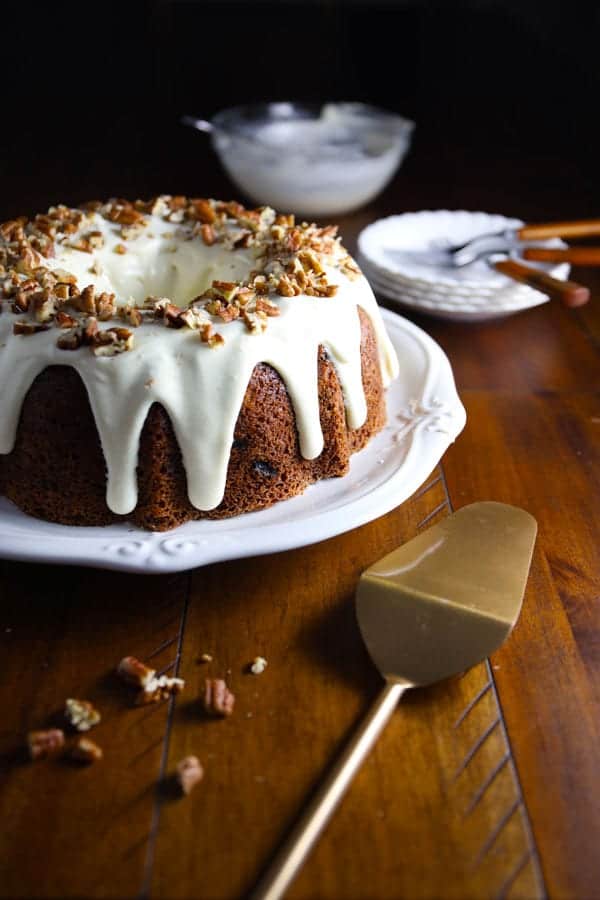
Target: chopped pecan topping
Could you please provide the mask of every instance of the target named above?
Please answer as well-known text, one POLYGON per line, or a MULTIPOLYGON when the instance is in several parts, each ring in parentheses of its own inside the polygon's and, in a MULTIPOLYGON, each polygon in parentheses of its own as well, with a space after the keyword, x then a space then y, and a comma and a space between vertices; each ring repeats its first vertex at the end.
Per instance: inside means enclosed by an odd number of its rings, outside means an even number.
POLYGON ((101 720, 100 714, 90 701, 70 698, 66 700, 65 709, 65 716, 70 725, 77 731, 88 731, 101 720))
POLYGON ((77 320, 63 311, 59 311, 56 316, 56 322, 60 328, 74 328, 77 324, 77 320))
POLYGON ((100 209, 103 215, 110 221, 123 225, 132 225, 141 222, 144 217, 142 212, 136 209, 135 205, 125 200, 118 200, 114 199, 100 209))
POLYGON ((256 298, 255 308, 258 313, 263 313, 268 317, 276 317, 280 315, 280 308, 273 302, 268 300, 263 297, 256 298))
POLYGON ((65 736, 63 730, 55 728, 54 729, 30 731, 27 736, 27 746, 29 755, 32 760, 35 760, 60 754, 63 750, 65 745, 65 736))
POLYGON ((57 348, 64 350, 73 351, 79 349, 83 344, 81 332, 78 328, 76 328, 61 336, 57 342, 57 348))
MULTIPOLYGON (((144 312, 132 301, 118 307, 114 294, 96 291, 91 284, 80 289, 74 274, 46 267, 46 260, 56 255, 55 248, 72 247, 91 253, 103 247, 106 228, 126 241, 139 237, 150 223, 149 214, 178 226, 170 232, 159 229, 166 246, 169 237, 185 240, 201 239, 208 248, 219 241, 228 251, 252 247, 256 266, 247 278, 235 281, 215 280, 203 294, 181 308, 166 298, 153 298, 143 305, 168 327, 196 329, 201 342, 211 347, 223 346, 224 338, 215 328, 216 320, 225 325, 240 319, 251 334, 258 334, 266 328, 270 318, 280 315, 282 306, 276 302, 276 295, 290 299, 303 296, 328 298, 334 296, 339 287, 328 279, 333 268, 348 278, 360 277, 360 270, 342 246, 334 226, 322 227, 304 222, 297 225, 293 215, 277 215, 268 207, 249 209, 234 201, 224 202, 206 198, 162 195, 148 201, 113 198, 106 203, 94 202, 75 209, 60 204, 29 220, 22 216, 0 225, 0 296, 10 298, 12 311, 31 317, 15 328, 21 334, 37 333, 29 326, 50 323, 68 332, 59 337, 59 347, 72 350, 87 343, 96 355, 113 355, 131 349, 134 337, 125 329, 92 330, 80 320, 83 315, 103 323, 118 316, 133 329, 144 323, 144 312), (98 225, 100 215, 113 225, 98 225)), ((94 258, 88 270, 95 275, 103 273, 99 261, 94 258)), ((124 243, 111 244, 116 253, 128 252, 124 243)), ((176 240, 168 248, 177 251, 176 240)))
POLYGON ((142 323, 143 318, 140 310, 133 306, 128 306, 121 307, 120 312, 121 318, 133 327, 139 327, 142 323))
POLYGON ((168 303, 162 307, 162 317, 167 325, 172 328, 183 328, 186 323, 184 319, 182 319, 182 314, 183 310, 177 306, 171 303, 168 303))
POLYGON ((208 225, 214 224, 217 218, 215 210, 207 199, 200 198, 190 201, 190 214, 191 218, 196 219, 202 223, 208 225))
POLYGON ((95 297, 94 285, 90 284, 84 288, 73 302, 76 309, 89 315, 95 315, 97 312, 95 297))
POLYGON ((242 315, 242 317, 248 331, 254 334, 258 334, 264 331, 267 326, 267 314, 258 311, 254 312, 244 309, 242 315))
POLYGON ((99 249, 103 247, 104 243, 104 238, 101 231, 92 231, 88 233, 80 236, 69 244, 71 248, 85 252, 93 253, 95 249, 99 249))
POLYGON ((131 225, 123 225, 120 230, 120 236, 125 240, 133 240, 139 237, 147 226, 147 221, 143 219, 131 225))
POLYGON ((32 299, 34 315, 37 322, 44 323, 53 319, 58 311, 60 304, 60 299, 52 295, 47 289, 36 293, 32 299))
POLYGON ((189 329, 197 329, 207 323, 207 315, 202 311, 196 310, 190 307, 186 310, 180 312, 179 318, 189 329))
POLYGON ((125 328, 115 327, 97 333, 92 349, 96 356, 113 356, 131 350, 134 344, 134 334, 125 328))
POLYGON ((116 311, 115 300, 115 295, 107 292, 102 292, 97 296, 95 301, 96 307, 96 311, 98 318, 102 321, 106 321, 114 316, 116 311))
POLYGON ((206 323, 199 326, 199 330, 200 340, 204 343, 208 344, 209 347, 214 348, 224 344, 224 339, 219 333, 215 332, 211 323, 206 323))
POLYGON ((200 229, 200 234, 205 245, 211 246, 215 243, 216 237, 214 229, 211 224, 203 224, 200 229))

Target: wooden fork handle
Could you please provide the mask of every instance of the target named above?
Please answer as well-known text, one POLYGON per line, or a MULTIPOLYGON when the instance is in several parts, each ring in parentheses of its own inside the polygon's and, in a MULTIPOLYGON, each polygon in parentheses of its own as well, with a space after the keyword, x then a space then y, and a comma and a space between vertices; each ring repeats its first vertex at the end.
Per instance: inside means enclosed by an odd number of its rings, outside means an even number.
POLYGON ((558 262, 567 262, 584 266, 600 266, 600 247, 589 247, 551 248, 527 247, 523 249, 521 254, 524 259, 535 261, 558 262))
POLYGON ((554 237, 583 237, 600 235, 600 219, 593 219, 591 220, 585 220, 539 224, 526 224, 517 230, 517 236, 522 240, 533 240, 544 239, 554 237))
POLYGON ((553 299, 559 299, 566 307, 577 307, 583 305, 589 300, 590 292, 588 288, 575 282, 559 280, 538 269, 524 265, 514 259, 504 259, 490 263, 496 270, 519 282, 524 283, 535 289, 544 293, 553 299))

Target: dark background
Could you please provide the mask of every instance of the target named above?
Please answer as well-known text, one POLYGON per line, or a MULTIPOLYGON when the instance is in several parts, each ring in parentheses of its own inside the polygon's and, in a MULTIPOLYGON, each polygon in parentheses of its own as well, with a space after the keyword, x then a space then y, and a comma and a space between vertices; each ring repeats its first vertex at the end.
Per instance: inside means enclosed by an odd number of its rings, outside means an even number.
POLYGON ((224 107, 257 99, 362 100, 393 109, 417 122, 412 152, 397 176, 406 196, 405 208, 438 207, 486 208, 486 196, 495 196, 495 211, 527 217, 530 206, 550 217, 595 215, 598 186, 599 10, 564 0, 439 2, 408 0, 329 0, 262 2, 213 1, 209 2, 140 2, 32 5, 24 2, 2 10, 3 122, 0 150, 2 184, 1 216, 35 212, 57 201, 69 203, 115 195, 133 198, 163 192, 230 197, 238 193, 214 161, 208 138, 178 123, 182 112, 207 117, 224 107), (506 208, 497 209, 498 182, 505 185, 506 208))

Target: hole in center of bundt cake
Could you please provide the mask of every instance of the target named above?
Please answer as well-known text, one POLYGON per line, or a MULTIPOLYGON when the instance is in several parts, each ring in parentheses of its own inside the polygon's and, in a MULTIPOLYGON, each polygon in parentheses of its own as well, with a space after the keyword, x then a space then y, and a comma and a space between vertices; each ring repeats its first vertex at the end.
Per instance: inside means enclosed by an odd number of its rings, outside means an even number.
POLYGON ((94 252, 93 266, 89 264, 91 254, 69 249, 55 263, 77 276, 80 285, 93 284, 96 291, 115 293, 118 304, 141 303, 148 297, 167 297, 174 304, 184 306, 211 286, 213 280, 238 281, 246 279, 256 266, 255 254, 248 249, 231 250, 222 245, 205 246, 199 238, 188 240, 158 235, 153 238, 132 240, 127 243, 126 252, 115 252, 114 247, 106 246, 94 252))

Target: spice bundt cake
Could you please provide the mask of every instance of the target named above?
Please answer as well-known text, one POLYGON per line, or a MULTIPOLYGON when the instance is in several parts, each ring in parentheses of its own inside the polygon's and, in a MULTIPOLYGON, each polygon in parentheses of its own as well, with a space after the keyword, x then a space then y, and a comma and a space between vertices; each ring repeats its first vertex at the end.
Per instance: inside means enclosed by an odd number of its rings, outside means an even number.
POLYGON ((126 518, 147 529, 166 530, 191 519, 227 517, 258 509, 300 493, 313 481, 347 473, 350 454, 362 448, 385 423, 384 386, 396 376, 398 364, 369 286, 331 228, 302 223, 267 208, 248 210, 238 204, 163 195, 148 202, 116 200, 73 208, 58 206, 30 220, 20 218, 0 225, 0 270, 3 311, 0 321, 0 490, 22 510, 39 518, 71 525, 104 525, 126 518))

